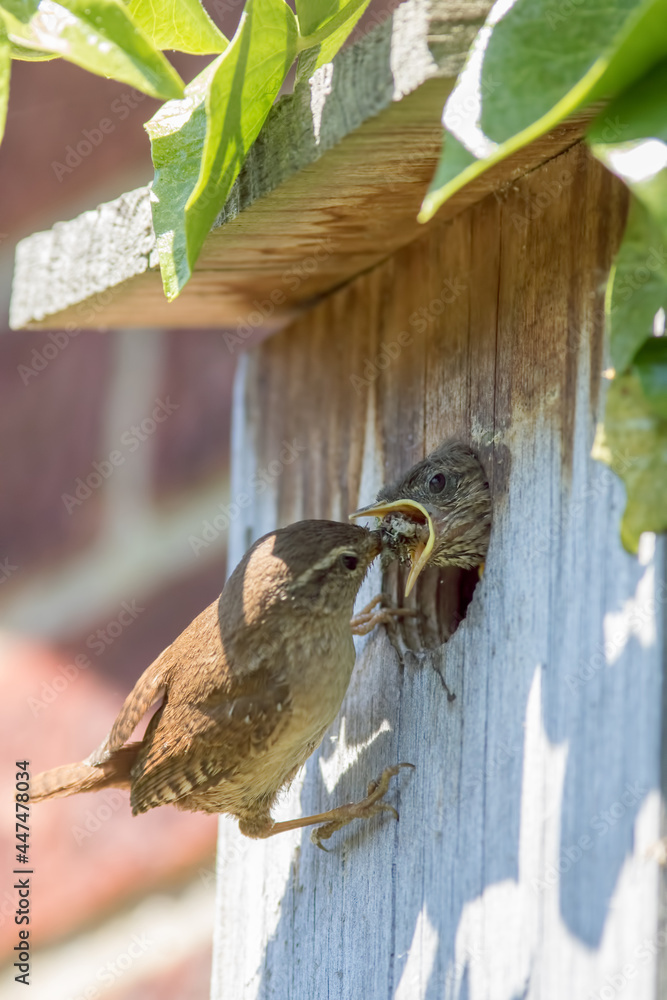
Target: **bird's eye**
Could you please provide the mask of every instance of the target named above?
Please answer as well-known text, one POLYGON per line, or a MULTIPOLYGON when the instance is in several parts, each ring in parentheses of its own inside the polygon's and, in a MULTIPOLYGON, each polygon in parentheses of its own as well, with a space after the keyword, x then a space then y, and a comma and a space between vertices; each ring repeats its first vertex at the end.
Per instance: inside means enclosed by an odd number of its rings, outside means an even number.
POLYGON ((437 494, 442 492, 446 484, 446 476, 442 473, 438 473, 431 478, 429 482, 429 491, 433 494, 437 494))
POLYGON ((340 561, 343 567, 353 572, 357 567, 359 561, 357 556, 352 554, 347 553, 340 556, 340 561))

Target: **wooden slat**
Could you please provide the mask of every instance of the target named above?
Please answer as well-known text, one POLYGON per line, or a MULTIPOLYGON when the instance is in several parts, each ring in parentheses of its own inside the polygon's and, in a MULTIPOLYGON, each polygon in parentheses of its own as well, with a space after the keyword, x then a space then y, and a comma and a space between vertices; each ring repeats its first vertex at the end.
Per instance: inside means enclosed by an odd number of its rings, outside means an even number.
MULTIPOLYGON (((299 441, 304 450, 242 514, 230 548, 234 564, 251 536, 304 515, 340 517, 452 432, 475 444, 487 462, 494 493, 494 528, 486 569, 464 622, 445 648, 399 661, 385 633, 360 641, 358 662, 340 718, 282 807, 281 818, 313 812, 362 795, 368 780, 395 760, 413 761, 418 769, 395 780, 389 797, 401 810, 398 825, 389 816, 339 832, 324 855, 300 832, 260 844, 242 840, 230 819, 221 821, 217 940, 213 984, 214 1000, 319 1000, 329 997, 399 1000, 609 997, 654 998, 658 958, 658 869, 645 852, 661 833, 659 809, 664 603, 655 600, 664 547, 645 539, 639 561, 621 550, 617 530, 625 496, 620 482, 588 456, 601 404, 603 282, 623 227, 627 199, 622 187, 578 146, 521 180, 497 200, 493 196, 445 223, 334 295, 244 358, 237 387, 233 489, 242 490, 251 469, 275 459, 283 439, 299 441), (414 338, 393 362, 362 388, 355 380, 407 326, 414 338), (409 320, 438 298, 445 278, 466 285, 451 305, 420 331, 409 320), (457 699, 449 702, 438 674, 445 676, 457 699)), ((379 588, 376 570, 360 601, 379 588)))
MULTIPOLYGON (((68 328, 223 326, 236 331, 229 348, 247 346, 249 337, 277 329, 307 305, 376 264, 423 233, 415 218, 439 158, 443 134, 439 118, 471 41, 490 6, 489 0, 406 0, 386 22, 317 73, 313 79, 277 103, 205 245, 189 285, 175 302, 168 304, 162 293, 147 188, 139 189, 48 231, 34 235, 18 244, 10 320, 14 328, 64 327, 68 328)), ((582 135, 584 120, 577 117, 469 185, 442 209, 440 218, 447 218, 568 147, 582 135)))

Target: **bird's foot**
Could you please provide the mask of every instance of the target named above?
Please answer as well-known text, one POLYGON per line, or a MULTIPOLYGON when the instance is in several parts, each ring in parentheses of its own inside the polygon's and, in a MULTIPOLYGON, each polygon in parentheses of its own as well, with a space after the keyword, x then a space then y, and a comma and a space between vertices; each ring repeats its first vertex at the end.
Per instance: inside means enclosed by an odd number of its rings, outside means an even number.
POLYGON ((397 820, 399 815, 394 807, 381 801, 388 790, 390 779, 397 774, 402 767, 415 768, 412 763, 400 763, 393 766, 385 768, 379 778, 369 783, 366 797, 358 803, 350 803, 322 813, 287 821, 273 822, 267 811, 249 814, 240 817, 239 829, 245 836, 260 839, 318 824, 317 829, 312 832, 311 839, 317 846, 326 851, 320 842, 328 838, 336 831, 358 818, 365 819, 384 811, 391 812, 397 820))
POLYGON ((351 630, 354 635, 362 636, 368 634, 376 625, 392 623, 398 618, 409 616, 418 617, 420 613, 414 609, 392 607, 388 595, 382 593, 377 595, 358 614, 354 615, 350 621, 351 630))
POLYGON ((311 840, 316 846, 325 851, 321 841, 331 838, 332 834, 356 819, 367 819, 381 812, 390 812, 398 821, 399 815, 396 809, 391 805, 382 801, 389 788, 390 779, 397 774, 402 767, 414 768, 413 764, 404 762, 393 766, 385 768, 379 778, 370 782, 367 791, 367 796, 359 802, 346 804, 330 811, 330 819, 325 823, 311 832, 311 840))

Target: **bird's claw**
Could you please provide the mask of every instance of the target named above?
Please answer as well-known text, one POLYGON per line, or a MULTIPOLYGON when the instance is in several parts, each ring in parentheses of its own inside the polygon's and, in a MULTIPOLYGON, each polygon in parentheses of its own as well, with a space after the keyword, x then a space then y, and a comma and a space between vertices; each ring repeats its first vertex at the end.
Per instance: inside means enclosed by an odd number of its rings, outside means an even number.
POLYGON ((380 776, 369 783, 366 797, 359 802, 346 804, 335 810, 336 818, 314 829, 311 833, 311 841, 322 850, 327 851, 320 841, 328 839, 338 830, 356 819, 367 819, 382 812, 390 812, 397 821, 399 817, 398 811, 391 805, 381 801, 388 790, 391 777, 397 775, 402 767, 408 767, 414 769, 415 765, 406 762, 402 762, 396 765, 385 768, 380 776))
POLYGON ((389 595, 381 593, 377 595, 360 612, 353 616, 350 622, 351 630, 354 635, 362 636, 368 634, 376 625, 393 623, 397 617, 420 617, 420 612, 415 609, 392 607, 389 595), (386 605, 377 611, 378 605, 386 605))

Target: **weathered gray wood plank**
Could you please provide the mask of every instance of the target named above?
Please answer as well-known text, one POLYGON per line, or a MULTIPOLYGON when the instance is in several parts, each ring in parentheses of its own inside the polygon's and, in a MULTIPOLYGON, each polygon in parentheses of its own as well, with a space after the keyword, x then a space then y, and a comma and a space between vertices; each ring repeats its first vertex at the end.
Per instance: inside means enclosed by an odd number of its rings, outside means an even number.
MULTIPOLYGON (((307 831, 262 843, 245 842, 226 818, 221 821, 217 934, 212 997, 240 1000, 360 1000, 496 1000, 630 997, 645 1000, 656 996, 659 872, 646 852, 660 835, 661 694, 664 647, 664 546, 645 536, 638 560, 622 551, 617 537, 624 490, 612 474, 589 458, 602 392, 602 280, 620 236, 626 207, 623 189, 578 147, 517 183, 501 200, 491 199, 442 224, 245 357, 236 386, 233 492, 247 491, 253 471, 279 456, 282 440, 294 440, 302 450, 240 514, 233 533, 230 560, 236 562, 252 536, 302 516, 342 516, 450 432, 477 444, 488 465, 494 492, 494 530, 486 568, 463 623, 445 648, 399 660, 385 633, 361 639, 357 666, 340 718, 284 804, 281 816, 304 814, 362 795, 367 780, 396 759, 413 761, 418 769, 395 780, 390 797, 400 807, 400 822, 384 818, 338 832, 327 855, 310 845, 307 831), (392 362, 381 361, 404 329, 412 338, 392 362), (446 278, 460 291, 440 310, 446 278), (457 700, 449 703, 437 671, 444 672, 457 700)), ((376 569, 359 600, 366 600, 381 584, 376 569)))

